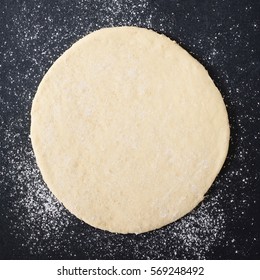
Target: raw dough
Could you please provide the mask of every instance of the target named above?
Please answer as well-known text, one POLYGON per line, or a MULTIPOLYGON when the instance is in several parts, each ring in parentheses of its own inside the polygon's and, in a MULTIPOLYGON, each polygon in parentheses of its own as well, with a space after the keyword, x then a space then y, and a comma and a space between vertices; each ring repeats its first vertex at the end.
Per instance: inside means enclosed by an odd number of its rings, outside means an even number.
POLYGON ((220 93, 209 76, 205 68, 175 42, 150 30, 134 27, 118 27, 102 29, 92 33, 77 42, 56 61, 43 78, 33 102, 31 116, 31 138, 38 165, 49 188, 71 213, 94 227, 120 233, 141 233, 162 227, 180 218, 192 210, 201 201, 220 170, 227 155, 229 140, 229 128, 227 112, 220 93))

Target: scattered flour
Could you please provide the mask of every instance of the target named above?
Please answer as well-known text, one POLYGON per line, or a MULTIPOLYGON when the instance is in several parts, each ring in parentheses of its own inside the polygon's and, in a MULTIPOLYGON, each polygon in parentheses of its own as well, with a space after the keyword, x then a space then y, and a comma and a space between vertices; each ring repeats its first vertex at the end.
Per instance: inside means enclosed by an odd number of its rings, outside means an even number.
MULTIPOLYGON (((239 22, 231 18, 226 18, 229 27, 224 30, 222 20, 214 28, 214 33, 210 32, 210 19, 197 14, 198 8, 192 8, 179 1, 170 4, 168 12, 162 8, 163 2, 119 0, 106 1, 100 0, 96 1, 80 0, 76 4, 69 1, 49 1, 45 4, 41 1, 30 1, 15 5, 16 10, 11 6, 13 2, 3 2, 3 13, 10 11, 6 20, 6 34, 1 31, 4 36, 1 50, 0 71, 4 70, 5 78, 4 83, 0 83, 1 164, 0 177, 0 198, 4 199, 1 210, 0 222, 6 225, 5 232, 22 247, 18 249, 13 246, 8 255, 14 258, 28 258, 28 254, 33 258, 96 258, 107 259, 120 258, 153 259, 204 259, 210 257, 216 247, 226 248, 230 255, 238 254, 246 257, 248 253, 245 248, 237 242, 238 237, 230 229, 230 224, 238 219, 245 219, 249 206, 257 200, 243 191, 259 180, 259 173, 252 177, 250 169, 254 161, 254 152, 259 153, 259 150, 252 151, 260 137, 259 132, 254 134, 254 139, 251 131, 258 120, 253 110, 259 110, 259 99, 250 112, 245 108, 260 94, 254 90, 253 75, 256 62, 255 47, 251 46, 249 33, 242 33, 239 22), (117 235, 95 229, 78 220, 65 209, 49 191, 42 179, 36 164, 29 138, 31 103, 38 85, 44 74, 53 62, 69 47, 80 38, 94 30, 104 27, 130 25, 150 28, 173 37, 201 61, 214 76, 217 86, 225 89, 223 93, 230 114, 231 132, 231 149, 224 170, 215 182, 202 204, 185 217, 170 225, 158 230, 138 235, 117 235), (251 53, 246 63, 239 59, 240 49, 242 45, 251 53), (196 21, 198 32, 190 32, 190 20, 196 21), (228 72, 231 67, 241 76, 234 80, 234 75, 228 72), (231 44, 230 53, 225 47, 231 44), (205 29, 203 36, 198 33, 205 29)), ((253 21, 250 28, 259 33, 259 23, 253 21)), ((245 15, 250 15, 253 7, 245 6, 245 15)), ((258 240, 254 238, 247 241, 254 246, 258 240)), ((213 7, 216 19, 219 11, 213 7)), ((215 258, 221 258, 221 253, 217 257, 215 252, 215 258)), ((227 2, 220 1, 222 6, 227 2)), ((255 222, 252 216, 252 227, 255 222)))

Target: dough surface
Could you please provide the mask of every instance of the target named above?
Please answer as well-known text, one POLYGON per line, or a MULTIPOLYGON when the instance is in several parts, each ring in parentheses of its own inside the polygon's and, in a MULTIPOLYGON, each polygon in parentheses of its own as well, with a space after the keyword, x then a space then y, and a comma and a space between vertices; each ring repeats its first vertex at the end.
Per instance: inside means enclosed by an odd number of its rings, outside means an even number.
POLYGON ((103 29, 93 32, 77 42, 56 61, 45 75, 39 86, 33 102, 31 114, 31 139, 37 162, 44 180, 53 193, 71 213, 94 227, 118 233, 141 233, 162 227, 180 218, 192 210, 200 202, 218 174, 226 157, 229 143, 229 126, 227 112, 220 93, 209 76, 204 67, 175 42, 164 36, 143 28, 131 27, 116 27, 103 29))

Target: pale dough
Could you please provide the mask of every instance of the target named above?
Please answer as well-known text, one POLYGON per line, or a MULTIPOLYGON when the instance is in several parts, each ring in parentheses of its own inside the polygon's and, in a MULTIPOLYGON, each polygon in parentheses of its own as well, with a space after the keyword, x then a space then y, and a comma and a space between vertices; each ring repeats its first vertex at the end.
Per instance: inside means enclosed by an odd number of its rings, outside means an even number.
POLYGON ((220 170, 227 155, 229 140, 229 126, 227 112, 220 93, 209 76, 205 68, 175 42, 150 30, 134 27, 118 27, 102 29, 92 33, 77 42, 54 63, 44 77, 39 87, 32 106, 31 117, 31 138, 37 161, 43 177, 49 188, 71 213, 94 227, 120 233, 141 233, 162 227, 180 218, 192 210, 201 201, 220 170))

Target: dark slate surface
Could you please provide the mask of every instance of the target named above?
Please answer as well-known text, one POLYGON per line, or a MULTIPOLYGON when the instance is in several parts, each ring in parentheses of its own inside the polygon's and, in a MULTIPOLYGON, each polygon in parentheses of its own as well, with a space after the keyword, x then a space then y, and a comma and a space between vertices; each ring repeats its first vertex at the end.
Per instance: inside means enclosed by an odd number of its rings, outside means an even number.
POLYGON ((172 0, 142 1, 118 0, 108 1, 96 0, 90 1, 48 0, 42 1, 0 0, 0 138, 1 142, 0 155, 1 168, 0 173, 0 259, 9 259, 141 259, 259 259, 259 172, 260 168, 259 145, 260 134, 259 129, 260 106, 259 89, 259 26, 260 2, 256 0, 241 1, 229 0, 172 0), (222 94, 228 110, 231 127, 231 140, 229 153, 224 167, 203 202, 192 212, 180 220, 161 229, 140 235, 128 235, 114 234, 95 229, 80 221, 72 215, 51 195, 43 181, 36 165, 29 137, 31 103, 39 83, 51 64, 69 47, 77 40, 90 32, 102 27, 132 25, 150 28, 174 39, 184 47, 206 67, 222 94))

